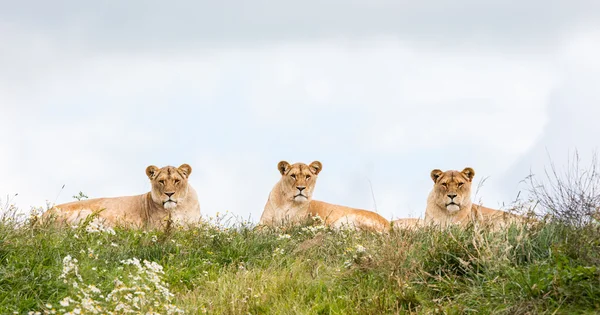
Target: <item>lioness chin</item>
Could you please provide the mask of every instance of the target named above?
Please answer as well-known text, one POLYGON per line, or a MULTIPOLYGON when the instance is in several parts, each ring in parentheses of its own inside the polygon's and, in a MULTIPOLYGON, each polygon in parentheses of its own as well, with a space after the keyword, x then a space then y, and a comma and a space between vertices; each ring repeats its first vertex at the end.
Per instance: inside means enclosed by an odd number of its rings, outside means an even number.
POLYGON ((43 219, 53 218, 60 223, 77 224, 86 219, 87 215, 95 214, 97 220, 108 226, 120 225, 139 228, 156 228, 163 227, 168 222, 180 224, 194 223, 200 221, 200 207, 196 192, 187 181, 193 169, 188 164, 184 164, 179 167, 168 166, 161 168, 151 165, 146 168, 146 174, 150 180, 152 188, 150 192, 140 195, 109 198, 99 198, 73 202, 55 206, 43 215, 43 219))
POLYGON ((303 163, 296 163, 292 165, 285 161, 280 161, 277 167, 282 176, 270 193, 259 223, 260 225, 279 226, 305 223, 311 217, 320 217, 326 225, 336 228, 347 227, 364 230, 385 231, 390 228, 390 222, 375 212, 326 203, 321 201, 313 200, 312 197, 317 178, 322 169, 322 165, 318 160, 307 165, 303 163))
POLYGON ((497 229, 512 223, 525 223, 526 219, 518 215, 473 204, 471 200, 471 190, 472 183, 475 173, 472 168, 468 167, 461 171, 451 170, 444 172, 438 169, 434 169, 430 175, 434 183, 433 188, 428 197, 425 215, 425 223, 445 227, 452 224, 464 225, 475 222, 497 229))

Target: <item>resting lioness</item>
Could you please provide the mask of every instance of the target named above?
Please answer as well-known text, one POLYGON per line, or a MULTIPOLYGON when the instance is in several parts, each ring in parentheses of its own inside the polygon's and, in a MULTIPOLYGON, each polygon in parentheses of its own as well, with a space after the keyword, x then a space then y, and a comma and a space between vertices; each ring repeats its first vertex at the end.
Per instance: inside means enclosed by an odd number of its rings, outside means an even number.
POLYGON ((200 208, 196 192, 188 183, 188 178, 193 168, 187 164, 183 164, 179 168, 168 166, 161 168, 151 165, 146 168, 146 174, 150 179, 152 187, 151 191, 142 195, 108 198, 102 198, 79 201, 58 205, 44 213, 44 217, 54 216, 59 221, 63 221, 67 223, 76 224, 92 213, 97 213, 98 219, 106 225, 110 226, 119 225, 154 228, 163 226, 169 219, 176 223, 191 223, 200 221, 200 208))
POLYGON ((312 196, 318 175, 322 169, 322 164, 316 160, 309 165, 302 163, 296 163, 292 165, 285 161, 280 161, 277 166, 282 176, 270 193, 262 215, 259 224, 273 226, 303 223, 311 217, 320 217, 326 225, 338 228, 344 226, 348 226, 359 229, 366 230, 386 231, 390 226, 388 221, 380 215, 370 211, 329 204, 321 201, 312 200, 312 196))
POLYGON ((438 169, 434 169, 431 173, 431 177, 434 182, 434 186, 427 199, 427 206, 425 214, 425 223, 444 227, 453 224, 458 224, 465 225, 471 222, 480 222, 494 227, 498 227, 506 224, 521 221, 523 218, 517 215, 502 211, 492 209, 471 203, 471 186, 475 173, 472 168, 468 167, 461 171, 451 170, 444 172, 438 169))

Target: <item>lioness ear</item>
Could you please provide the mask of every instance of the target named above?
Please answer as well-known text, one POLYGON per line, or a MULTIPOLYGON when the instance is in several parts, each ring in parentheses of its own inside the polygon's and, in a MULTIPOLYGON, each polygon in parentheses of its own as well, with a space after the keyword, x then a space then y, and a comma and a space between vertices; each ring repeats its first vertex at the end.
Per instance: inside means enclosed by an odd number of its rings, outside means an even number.
POLYGON ((436 183, 439 178, 443 173, 442 171, 438 169, 435 169, 431 171, 430 175, 435 184, 436 183))
POLYGON ((316 175, 318 175, 322 169, 322 165, 321 162, 317 161, 313 161, 309 166, 310 170, 316 175))
POLYGON ((290 164, 286 161, 280 161, 277 167, 281 174, 282 175, 283 175, 289 170, 290 166, 290 164))
POLYGON ((184 174, 186 178, 191 174, 192 170, 191 166, 187 164, 183 164, 179 166, 178 170, 184 174))
POLYGON ((151 165, 146 168, 146 175, 150 178, 148 179, 153 179, 159 169, 159 168, 153 165, 151 165))
POLYGON ((474 177, 475 173, 473 169, 469 167, 466 167, 461 173, 467 177, 469 181, 473 181, 472 180, 474 177))

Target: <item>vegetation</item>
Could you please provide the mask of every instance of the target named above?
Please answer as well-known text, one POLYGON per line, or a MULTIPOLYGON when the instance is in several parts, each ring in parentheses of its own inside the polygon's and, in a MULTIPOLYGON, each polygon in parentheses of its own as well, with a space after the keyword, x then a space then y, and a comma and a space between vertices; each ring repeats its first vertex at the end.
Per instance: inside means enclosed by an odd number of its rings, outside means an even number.
POLYGON ((383 234, 347 230, 333 231, 315 222, 306 226, 281 229, 260 229, 248 224, 224 224, 221 217, 194 227, 158 231, 143 231, 107 228, 89 221, 74 228, 59 228, 40 223, 35 212, 27 219, 18 219, 9 205, 4 205, 4 216, 0 218, 0 314, 64 314, 120 314, 129 313, 172 314, 340 314, 439 313, 548 314, 597 313, 600 308, 600 227, 597 218, 596 172, 574 181, 558 181, 549 176, 552 185, 535 182, 534 194, 549 214, 546 221, 493 232, 476 225, 465 228, 401 230, 383 234))
POLYGON ((385 235, 345 230, 333 231, 319 225, 277 230, 259 230, 247 225, 225 228, 213 223, 180 230, 147 232, 119 229, 108 229, 89 223, 75 228, 59 229, 29 221, 22 225, 4 219, 0 226, 0 314, 25 314, 31 311, 66 313, 76 311, 120 314, 128 310, 135 312, 237 314, 288 313, 333 314, 358 313, 502 313, 506 314, 592 312, 600 310, 600 245, 598 224, 575 227, 559 223, 545 223, 492 233, 476 228, 440 230, 429 228, 414 231, 404 230, 385 235))

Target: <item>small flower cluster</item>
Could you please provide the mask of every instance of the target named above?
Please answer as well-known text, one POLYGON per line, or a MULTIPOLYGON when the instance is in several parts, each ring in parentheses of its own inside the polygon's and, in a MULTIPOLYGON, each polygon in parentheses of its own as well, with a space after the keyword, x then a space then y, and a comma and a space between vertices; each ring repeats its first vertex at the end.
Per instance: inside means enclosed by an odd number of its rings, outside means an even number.
POLYGON ((81 282, 83 281, 81 275, 79 274, 78 265, 77 266, 78 261, 77 259, 72 257, 68 254, 67 256, 63 258, 63 269, 61 274, 58 279, 63 279, 63 283, 67 283, 67 276, 73 274, 76 278, 78 280, 81 282))
POLYGON ((362 245, 358 244, 353 248, 348 248, 346 249, 346 253, 350 255, 350 259, 349 259, 344 262, 344 267, 349 268, 353 266, 355 264, 360 264, 361 262, 370 261, 372 260, 372 256, 367 253, 367 249, 362 245))
POLYGON ((277 247, 273 252, 272 256, 283 255, 285 252, 285 250, 281 248, 277 247))
POLYGON ((317 222, 318 223, 323 224, 324 222, 322 218, 317 214, 313 216, 312 217, 313 221, 317 222))
POLYGON ((93 233, 106 233, 111 235, 115 235, 116 234, 113 228, 108 226, 105 226, 101 221, 97 220, 92 220, 85 228, 86 232, 90 234, 93 233))
POLYGON ((363 246, 359 244, 357 244, 355 248, 356 253, 362 253, 366 252, 366 248, 363 246))
MULTIPOLYGON (((104 295, 101 290, 92 284, 88 285, 84 283, 78 268, 78 260, 68 255, 63 260, 63 271, 59 277, 66 283, 71 283, 75 293, 74 297, 68 296, 62 299, 59 304, 62 308, 57 311, 61 314, 123 314, 128 313, 137 314, 141 313, 150 314, 183 314, 183 311, 172 304, 173 295, 169 290, 168 285, 161 280, 160 276, 164 274, 163 267, 155 262, 143 261, 134 258, 122 261, 123 269, 130 269, 129 275, 124 279, 118 278, 114 280, 114 289, 109 293, 104 295)), ((44 313, 49 314, 56 314, 57 310, 48 304, 44 313)))
POLYGON ((311 236, 313 236, 320 232, 328 230, 328 228, 324 223, 324 221, 318 214, 310 217, 315 225, 306 226, 302 228, 300 233, 303 234, 307 234, 311 236))
POLYGON ((289 239, 292 237, 288 234, 279 234, 278 237, 279 240, 288 239, 289 239))
POLYGON ((327 227, 324 225, 313 225, 315 226, 310 226, 302 227, 301 232, 302 233, 308 234, 311 235, 315 235, 320 232, 323 231, 327 230, 327 227))
MULTIPOLYGON (((30 214, 29 220, 36 220, 40 219, 44 211, 43 207, 36 207, 32 206, 30 209, 30 214)), ((14 205, 11 205, 11 207, 14 207, 14 205)))

